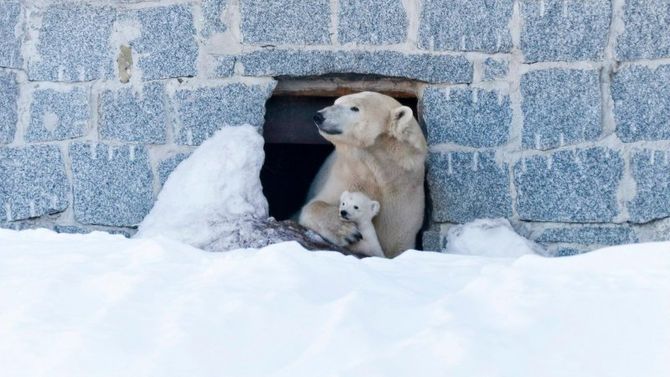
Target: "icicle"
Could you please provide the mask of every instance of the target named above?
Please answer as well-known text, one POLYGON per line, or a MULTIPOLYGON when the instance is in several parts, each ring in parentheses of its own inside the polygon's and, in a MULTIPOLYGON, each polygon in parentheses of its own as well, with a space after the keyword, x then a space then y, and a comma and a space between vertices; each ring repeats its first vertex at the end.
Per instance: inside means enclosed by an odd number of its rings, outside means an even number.
POLYGON ((6 221, 12 221, 12 217, 11 204, 9 203, 5 203, 5 213, 6 221))
POLYGON ((130 161, 134 161, 135 159, 135 149, 133 145, 130 145, 129 148, 129 159, 130 161))
POLYGON ((112 161, 114 156, 114 150, 112 146, 109 146, 108 149, 108 161, 112 161))
POLYGON ((97 157, 97 145, 94 143, 92 143, 88 146, 90 147, 91 159, 95 160, 97 157))
POLYGON ((478 91, 477 89, 473 89, 472 94, 472 101, 475 105, 478 101, 478 91))
POLYGON ((535 149, 540 150, 541 150, 541 135, 539 134, 535 134, 535 149))
POLYGON ((35 203, 32 199, 29 203, 29 207, 30 217, 36 217, 36 212, 35 203))
POLYGON ((544 0, 540 0, 539 5, 539 12, 541 17, 543 17, 545 14, 546 9, 545 8, 545 2, 544 0))
POLYGON ((477 171, 478 170, 479 156, 478 152, 474 152, 472 162, 472 169, 473 171, 477 171))
POLYGON ((448 175, 452 175, 453 173, 453 169, 452 154, 450 151, 447 156, 447 165, 448 163, 447 169, 447 173, 448 175))

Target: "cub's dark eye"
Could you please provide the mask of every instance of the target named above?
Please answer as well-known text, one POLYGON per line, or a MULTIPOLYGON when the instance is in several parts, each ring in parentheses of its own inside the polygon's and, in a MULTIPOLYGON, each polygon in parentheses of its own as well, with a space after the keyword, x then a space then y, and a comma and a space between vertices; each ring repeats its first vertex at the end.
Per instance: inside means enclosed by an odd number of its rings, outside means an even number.
POLYGON ((358 206, 354 206, 354 209, 357 210, 360 208, 358 206))
POLYGON ((358 112, 359 110, 359 108, 355 106, 353 107, 351 107, 350 110, 354 112, 358 112))

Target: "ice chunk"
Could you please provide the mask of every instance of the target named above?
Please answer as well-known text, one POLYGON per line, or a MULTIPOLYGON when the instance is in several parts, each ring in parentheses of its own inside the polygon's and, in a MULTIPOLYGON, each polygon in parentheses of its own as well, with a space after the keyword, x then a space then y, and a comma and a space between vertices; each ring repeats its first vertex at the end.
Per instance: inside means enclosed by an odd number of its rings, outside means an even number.
POLYGON ((536 253, 543 254, 541 247, 529 240, 516 233, 511 226, 508 220, 502 218, 497 219, 479 219, 465 224, 452 227, 447 234, 447 243, 445 252, 456 254, 475 255, 493 257, 518 257, 523 255, 536 253))

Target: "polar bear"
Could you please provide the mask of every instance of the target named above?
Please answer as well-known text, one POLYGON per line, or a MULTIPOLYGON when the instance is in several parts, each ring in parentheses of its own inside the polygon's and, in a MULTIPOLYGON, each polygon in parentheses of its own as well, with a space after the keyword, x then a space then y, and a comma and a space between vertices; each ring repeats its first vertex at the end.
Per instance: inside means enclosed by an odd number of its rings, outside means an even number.
POLYGON ((338 209, 340 194, 345 191, 358 191, 379 202, 381 207, 379 213, 373 221, 380 243, 387 257, 394 257, 406 250, 414 247, 416 236, 422 225, 425 205, 424 190, 425 161, 427 152, 426 140, 410 108, 390 97, 376 92, 362 92, 338 98, 333 105, 318 111, 314 117, 314 121, 321 135, 335 146, 335 150, 322 166, 314 181, 307 200, 299 216, 299 221, 302 225, 314 230, 328 240, 340 246, 350 245, 360 240, 361 234, 356 224, 339 219, 338 209))
POLYGON ((353 192, 345 191, 341 194, 339 208, 340 218, 345 221, 350 221, 356 224, 362 237, 361 240, 349 246, 350 250, 361 253, 368 256, 385 257, 377 236, 372 220, 379 212, 380 206, 379 202, 372 200, 364 194, 360 192, 353 192))

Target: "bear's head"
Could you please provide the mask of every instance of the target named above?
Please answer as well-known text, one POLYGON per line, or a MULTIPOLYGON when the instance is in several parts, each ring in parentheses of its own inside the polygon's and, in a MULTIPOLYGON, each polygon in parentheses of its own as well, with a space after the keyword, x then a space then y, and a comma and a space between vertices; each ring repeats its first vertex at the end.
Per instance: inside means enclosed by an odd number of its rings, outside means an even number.
POLYGON ((375 92, 361 92, 354 94, 343 96, 337 99, 334 104, 319 111, 315 114, 313 119, 322 136, 335 145, 342 144, 364 148, 373 145, 379 136, 386 134, 395 126, 409 122, 416 122, 412 111, 409 107, 401 105, 398 101, 391 97, 375 92))
POLYGON ((380 202, 372 200, 367 196, 360 192, 354 192, 344 191, 340 197, 339 213, 342 220, 357 222, 362 221, 369 221, 379 213, 380 207, 380 202))

